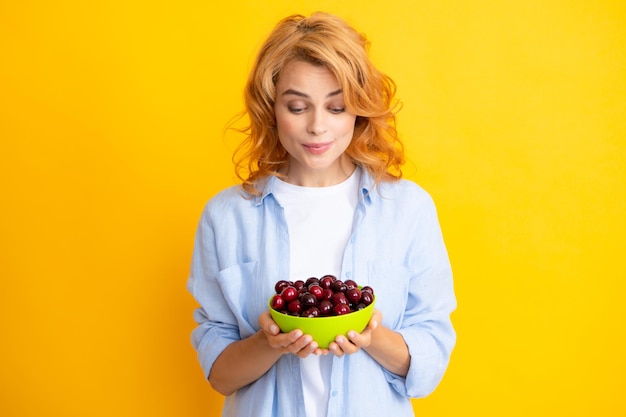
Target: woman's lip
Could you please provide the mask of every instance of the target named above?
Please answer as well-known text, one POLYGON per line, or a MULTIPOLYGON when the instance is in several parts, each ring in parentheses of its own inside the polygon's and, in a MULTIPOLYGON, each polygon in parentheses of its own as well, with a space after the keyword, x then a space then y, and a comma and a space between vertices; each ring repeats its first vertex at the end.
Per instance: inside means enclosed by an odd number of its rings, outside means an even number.
POLYGON ((328 150, 331 146, 333 142, 327 142, 323 143, 311 143, 303 144, 304 147, 311 153, 318 155, 322 154, 328 150))

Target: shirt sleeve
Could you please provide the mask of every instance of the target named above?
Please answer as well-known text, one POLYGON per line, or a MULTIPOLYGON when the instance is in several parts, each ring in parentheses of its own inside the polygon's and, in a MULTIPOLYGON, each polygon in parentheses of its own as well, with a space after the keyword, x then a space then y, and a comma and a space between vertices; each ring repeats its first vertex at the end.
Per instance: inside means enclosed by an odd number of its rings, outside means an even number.
POLYGON ((399 393, 408 397, 424 397, 431 393, 440 382, 448 366, 451 353, 456 342, 456 334, 451 322, 451 314, 457 306, 454 292, 451 267, 441 232, 434 204, 429 197, 420 203, 411 246, 408 252, 409 268, 412 272, 408 292, 407 303, 402 321, 397 331, 402 335, 408 347, 411 359, 408 375, 404 378, 387 372, 387 380, 399 393))
POLYGON ((194 319, 198 326, 192 332, 191 341, 198 354, 198 359, 206 377, 208 378, 213 364, 217 358, 228 345, 240 338, 239 329, 236 318, 227 302, 217 281, 219 266, 215 241, 215 234, 210 215, 209 205, 208 204, 202 215, 196 234, 190 272, 187 283, 187 289, 201 306, 194 311, 194 319))

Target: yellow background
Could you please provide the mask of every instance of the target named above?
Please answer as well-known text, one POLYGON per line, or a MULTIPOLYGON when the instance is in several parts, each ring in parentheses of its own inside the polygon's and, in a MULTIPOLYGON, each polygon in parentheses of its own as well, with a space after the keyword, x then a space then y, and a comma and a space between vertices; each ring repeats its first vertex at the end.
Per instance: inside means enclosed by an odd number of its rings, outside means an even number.
POLYGON ((459 341, 444 381, 431 397, 413 402, 418 415, 436 416, 613 416, 624 415, 624 316, 626 209, 626 3, 620 0, 428 1, 160 1, 54 1, 2 0, 0 12, 0 416, 218 416, 222 400, 204 380, 189 341, 195 302, 184 290, 196 224, 206 199, 235 181, 229 157, 237 138, 222 135, 223 126, 241 107, 241 91, 254 52, 276 21, 288 14, 321 9, 342 15, 372 40, 371 54, 377 65, 396 80, 404 106, 398 122, 411 161, 404 173, 424 186, 436 200, 454 271, 459 307, 453 316, 459 341))

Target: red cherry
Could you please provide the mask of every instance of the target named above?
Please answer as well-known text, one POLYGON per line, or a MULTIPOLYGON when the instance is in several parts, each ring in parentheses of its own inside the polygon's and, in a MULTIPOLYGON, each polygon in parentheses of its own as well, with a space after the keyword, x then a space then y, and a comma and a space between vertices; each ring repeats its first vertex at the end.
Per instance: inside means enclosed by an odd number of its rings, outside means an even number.
POLYGON ((309 307, 301 313, 301 316, 311 318, 320 316, 320 310, 316 307, 309 307))
POLYGON ((357 283, 353 280, 349 279, 344 282, 348 290, 349 289, 354 288, 358 288, 358 287, 357 283))
POLYGON ((333 305, 343 304, 347 305, 348 301, 344 293, 340 292, 335 292, 332 296, 330 301, 334 304, 333 305))
POLYGON ((374 298, 373 294, 370 292, 366 291, 362 291, 361 294, 361 298, 360 302, 366 305, 367 306, 371 304, 373 302, 374 298))
POLYGON ((336 293, 339 292, 344 292, 347 290, 347 286, 346 285, 343 281, 339 280, 337 280, 332 283, 330 288, 336 293))
POLYGON ((321 286, 317 284, 313 284, 308 287, 309 292, 315 296, 317 300, 319 300, 323 299, 324 295, 324 291, 321 286))
POLYGON ((338 304, 333 307, 333 311, 335 314, 336 315, 342 315, 350 313, 350 307, 346 304, 338 304))
POLYGON ((300 313, 302 309, 302 305, 300 301, 301 300, 296 299, 291 301, 287 304, 287 309, 289 312, 298 314, 300 313))
POLYGON ((281 280, 275 283, 275 290, 276 294, 281 294, 281 293, 284 289, 285 288, 290 285, 290 282, 285 280, 281 280))
POLYGON ((301 295, 299 299, 300 299, 303 308, 306 309, 310 307, 313 307, 317 305, 317 298, 312 294, 307 292, 307 293, 301 295))
POLYGON ((329 288, 323 290, 323 295, 322 299, 329 300, 330 300, 332 296, 335 293, 329 288))
POLYGON ((322 300, 319 304, 318 308, 319 308, 320 313, 322 316, 326 316, 331 314, 333 310, 333 304, 328 300, 322 300))
POLYGON ((354 303, 355 304, 359 302, 361 298, 361 292, 358 288, 354 287, 355 288, 351 288, 346 291, 346 297, 350 303, 354 303))
POLYGON ((372 288, 373 287, 367 286, 365 286, 361 288, 361 291, 364 292, 371 292, 369 293, 374 294, 374 292, 372 288))
POLYGON ((313 284, 319 283, 319 279, 316 277, 311 277, 306 280, 304 285, 307 287, 308 287, 313 284))
POLYGON ((283 297, 277 294, 272 297, 271 303, 271 307, 275 310, 280 310, 284 309, 285 305, 285 301, 283 297))
POLYGON ((336 280, 335 276, 327 275, 320 279, 320 286, 325 289, 330 288, 331 285, 334 280, 336 280))
POLYGON ((285 302, 289 302, 296 299, 298 296, 298 292, 295 287, 291 286, 287 286, 281 293, 282 297, 284 298, 285 302))

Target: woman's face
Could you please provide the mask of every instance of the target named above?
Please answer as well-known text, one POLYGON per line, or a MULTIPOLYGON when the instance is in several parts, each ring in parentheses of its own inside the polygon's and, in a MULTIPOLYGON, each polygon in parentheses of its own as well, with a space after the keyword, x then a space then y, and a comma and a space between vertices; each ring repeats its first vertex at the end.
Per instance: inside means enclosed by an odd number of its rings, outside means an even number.
POLYGON ((304 186, 326 186, 336 184, 344 180, 352 173, 354 166, 349 157, 344 153, 352 139, 355 125, 356 115, 347 111, 345 105, 341 87, 335 77, 326 67, 313 65, 302 61, 291 61, 282 71, 276 86, 275 113, 279 140, 289 155, 289 162, 285 172, 288 182, 304 186))

